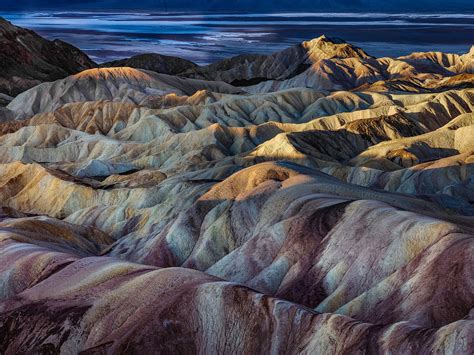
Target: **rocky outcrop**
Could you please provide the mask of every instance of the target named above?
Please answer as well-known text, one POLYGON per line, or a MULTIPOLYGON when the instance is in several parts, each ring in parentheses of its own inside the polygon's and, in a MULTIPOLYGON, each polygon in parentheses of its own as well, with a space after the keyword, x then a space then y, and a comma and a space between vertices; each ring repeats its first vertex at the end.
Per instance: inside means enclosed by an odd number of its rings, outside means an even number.
POLYGON ((416 53, 406 57, 394 58, 375 58, 364 56, 356 56, 327 58, 321 57, 314 61, 309 68, 297 75, 281 80, 268 80, 245 88, 247 92, 258 93, 275 91, 298 87, 303 87, 321 90, 340 90, 404 92, 420 93, 425 92, 437 92, 452 88, 474 87, 473 64, 473 50, 464 55, 447 55, 439 52, 431 53, 416 53))
POLYGON ((363 50, 345 42, 339 39, 332 39, 324 36, 308 41, 306 41, 300 44, 282 51, 269 55, 241 55, 214 63, 210 65, 193 69, 181 74, 184 76, 201 79, 223 81, 238 86, 247 86, 255 84, 262 81, 271 80, 282 80, 290 78, 304 71, 314 63, 324 59, 343 58, 367 58, 369 57, 363 50))
POLYGON ((43 82, 60 79, 72 74, 94 67, 96 64, 84 53, 77 48, 69 44, 59 40, 49 41, 41 37, 32 31, 15 26, 0 17, 0 93, 15 96, 21 92, 26 90, 43 82))

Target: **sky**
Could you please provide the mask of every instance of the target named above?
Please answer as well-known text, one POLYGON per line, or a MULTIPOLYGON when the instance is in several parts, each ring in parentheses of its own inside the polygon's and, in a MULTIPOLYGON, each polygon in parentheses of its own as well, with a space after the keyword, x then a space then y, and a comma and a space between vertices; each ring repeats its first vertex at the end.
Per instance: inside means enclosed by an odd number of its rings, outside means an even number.
POLYGON ((0 11, 13 10, 25 10, 58 9, 69 10, 92 9, 102 10, 113 9, 138 9, 158 11, 163 11, 166 7, 168 11, 180 10, 197 12, 202 11, 243 11, 247 12, 258 11, 266 11, 270 12, 290 10, 333 11, 367 11, 371 12, 390 11, 406 12, 415 11, 465 11, 474 12, 474 0, 400 0, 387 1, 373 0, 257 0, 142 0, 133 2, 120 0, 20 0, 0 0, 0 11))

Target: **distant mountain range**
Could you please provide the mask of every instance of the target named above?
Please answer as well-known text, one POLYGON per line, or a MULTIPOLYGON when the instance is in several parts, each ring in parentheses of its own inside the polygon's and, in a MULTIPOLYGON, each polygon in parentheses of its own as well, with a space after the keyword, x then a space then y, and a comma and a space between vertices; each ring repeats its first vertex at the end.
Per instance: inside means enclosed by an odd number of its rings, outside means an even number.
POLYGON ((0 10, 19 9, 27 10, 38 9, 102 9, 100 10, 124 8, 148 9, 157 11, 170 10, 205 11, 285 11, 289 10, 294 11, 362 11, 378 12, 391 11, 401 12, 420 11, 424 12, 431 11, 474 11, 474 6, 471 0, 449 0, 449 8, 446 7, 447 2, 438 0, 433 1, 427 0, 412 1, 402 0, 387 2, 372 0, 339 0, 335 1, 313 0, 269 0, 256 2, 252 0, 237 0, 232 2, 219 0, 146 0, 132 3, 119 0, 104 0, 100 1, 84 0, 71 0, 66 3, 60 0, 3 0, 0 6, 0 10))

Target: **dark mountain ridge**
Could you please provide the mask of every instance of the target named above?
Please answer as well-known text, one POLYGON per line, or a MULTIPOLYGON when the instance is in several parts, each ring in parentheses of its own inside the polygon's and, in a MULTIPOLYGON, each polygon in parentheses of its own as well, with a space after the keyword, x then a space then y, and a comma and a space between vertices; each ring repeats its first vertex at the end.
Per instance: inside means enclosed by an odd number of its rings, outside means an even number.
POLYGON ((39 84, 45 81, 51 81, 63 78, 67 76, 97 66, 87 55, 77 48, 67 43, 60 40, 49 41, 32 31, 18 27, 0 17, 0 92, 11 96, 15 96, 21 92, 39 84))

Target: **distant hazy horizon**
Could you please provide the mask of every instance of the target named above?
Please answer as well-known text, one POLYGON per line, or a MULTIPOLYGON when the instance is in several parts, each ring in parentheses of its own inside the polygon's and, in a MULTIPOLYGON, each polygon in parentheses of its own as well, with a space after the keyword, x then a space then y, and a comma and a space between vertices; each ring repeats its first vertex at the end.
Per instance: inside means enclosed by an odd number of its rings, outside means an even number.
POLYGON ((4 17, 19 26, 32 29, 49 39, 58 38, 73 44, 83 50, 98 62, 102 62, 151 52, 182 57, 200 64, 206 64, 224 58, 243 53, 258 53, 267 54, 324 34, 328 36, 341 38, 362 48, 373 56, 400 56, 416 51, 438 50, 443 52, 466 53, 473 44, 474 14, 462 13, 442 13, 332 12, 318 13, 314 12, 252 13, 185 13, 179 12, 165 13, 150 11, 133 11, 121 12, 109 10, 105 11, 24 11, 0 13, 4 17))

